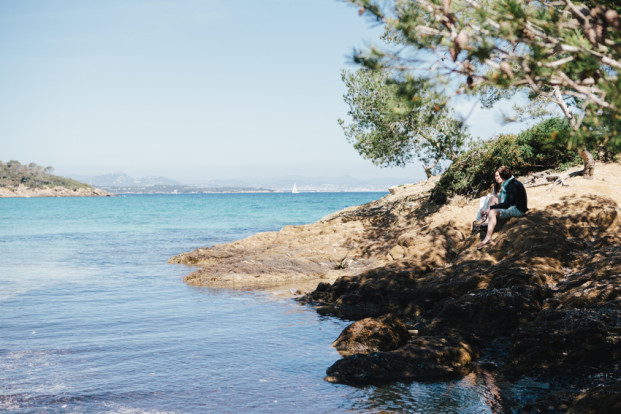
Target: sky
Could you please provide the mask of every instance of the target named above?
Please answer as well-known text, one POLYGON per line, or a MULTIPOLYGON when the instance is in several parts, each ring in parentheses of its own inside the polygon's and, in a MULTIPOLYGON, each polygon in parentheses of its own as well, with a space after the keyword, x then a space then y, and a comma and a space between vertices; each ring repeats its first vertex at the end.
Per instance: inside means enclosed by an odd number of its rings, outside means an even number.
MULTIPOLYGON (((136 177, 163 176, 190 184, 213 179, 299 175, 323 177, 350 176, 360 178, 396 177, 410 183, 425 178, 419 163, 407 167, 381 168, 362 158, 348 142, 336 120, 348 117, 340 71, 357 69, 350 60, 354 49, 374 44, 381 31, 351 5, 335 0, 0 0, 0 160, 54 166, 56 175, 99 175, 120 172, 136 177)), ((518 129, 500 124, 500 113, 479 110, 477 106, 467 121, 472 135, 484 138, 518 129)), ((457 103, 458 109, 469 111, 472 103, 457 103)))

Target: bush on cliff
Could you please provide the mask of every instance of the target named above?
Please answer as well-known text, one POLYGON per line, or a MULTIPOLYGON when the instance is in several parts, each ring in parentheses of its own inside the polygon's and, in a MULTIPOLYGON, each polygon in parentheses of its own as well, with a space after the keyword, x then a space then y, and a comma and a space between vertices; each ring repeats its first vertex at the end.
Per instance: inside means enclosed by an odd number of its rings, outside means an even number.
POLYGON ((433 201, 443 203, 450 197, 454 195, 476 196, 491 187, 495 170, 502 165, 508 165, 516 176, 538 171, 561 168, 581 164, 581 158, 573 151, 566 148, 570 137, 570 127, 566 120, 557 118, 551 118, 517 135, 510 134, 501 135, 489 141, 478 142, 468 151, 456 159, 443 175, 432 192, 431 197, 433 201))

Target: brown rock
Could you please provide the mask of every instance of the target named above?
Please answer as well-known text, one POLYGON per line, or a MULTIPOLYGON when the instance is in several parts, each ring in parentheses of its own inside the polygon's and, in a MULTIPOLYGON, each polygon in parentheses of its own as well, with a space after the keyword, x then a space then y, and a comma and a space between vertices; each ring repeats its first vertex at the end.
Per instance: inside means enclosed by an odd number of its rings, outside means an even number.
POLYGON ((326 380, 330 382, 361 385, 366 384, 378 384, 396 381, 435 381, 461 378, 471 371, 471 363, 475 355, 468 344, 455 337, 415 337, 403 347, 391 352, 379 352, 368 354, 357 354, 341 359, 328 368, 326 380))
POLYGON ((601 370, 613 369, 621 356, 621 347, 619 341, 621 337, 621 309, 604 306, 590 309, 573 309, 543 310, 535 320, 519 327, 513 335, 513 345, 511 351, 511 364, 514 371, 530 375, 566 375, 587 374, 601 370))
POLYGON ((520 292, 504 288, 506 289, 486 289, 467 294, 454 299, 450 299, 439 305, 434 317, 426 329, 437 329, 441 327, 456 329, 465 333, 469 336, 473 335, 478 338, 495 338, 503 336, 508 336, 520 325, 534 319, 541 308, 541 303, 536 300, 528 293, 520 292))
POLYGON ((388 351, 396 349, 406 344, 410 337, 407 328, 403 322, 393 315, 388 314, 377 318, 366 318, 359 321, 355 322, 344 329, 338 338, 332 345, 338 350, 340 354, 345 356, 357 353, 366 353, 388 351))

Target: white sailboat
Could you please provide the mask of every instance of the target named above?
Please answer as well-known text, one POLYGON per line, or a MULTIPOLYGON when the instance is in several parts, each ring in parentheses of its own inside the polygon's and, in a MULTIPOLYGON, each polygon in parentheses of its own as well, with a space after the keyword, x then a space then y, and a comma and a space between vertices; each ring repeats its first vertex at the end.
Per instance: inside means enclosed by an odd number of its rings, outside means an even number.
POLYGON ((298 190, 296 184, 295 182, 291 191, 292 194, 296 194, 300 192, 298 190))

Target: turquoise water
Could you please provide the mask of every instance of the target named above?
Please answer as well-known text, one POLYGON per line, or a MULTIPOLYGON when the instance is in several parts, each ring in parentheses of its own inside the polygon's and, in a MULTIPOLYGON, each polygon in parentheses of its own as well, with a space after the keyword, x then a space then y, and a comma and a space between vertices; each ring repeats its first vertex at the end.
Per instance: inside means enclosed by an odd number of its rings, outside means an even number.
POLYGON ((329 213, 382 197, 383 193, 306 193, 288 194, 141 195, 107 198, 64 198, 0 199, 0 412, 19 413, 41 412, 178 413, 210 412, 303 413, 359 412, 482 413, 498 412, 496 392, 486 379, 470 376, 460 381, 438 384, 396 384, 380 387, 352 387, 324 382, 325 369, 340 357, 330 345, 348 322, 319 315, 312 309, 289 299, 262 292, 223 290, 187 286, 181 281, 192 269, 166 263, 167 259, 183 251, 239 239, 257 232, 277 230, 284 226, 314 222, 329 213))

